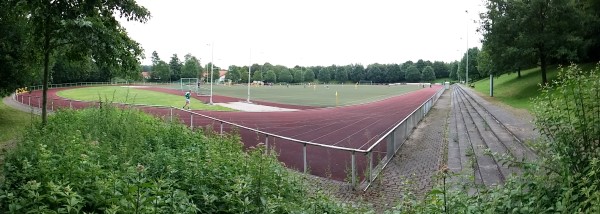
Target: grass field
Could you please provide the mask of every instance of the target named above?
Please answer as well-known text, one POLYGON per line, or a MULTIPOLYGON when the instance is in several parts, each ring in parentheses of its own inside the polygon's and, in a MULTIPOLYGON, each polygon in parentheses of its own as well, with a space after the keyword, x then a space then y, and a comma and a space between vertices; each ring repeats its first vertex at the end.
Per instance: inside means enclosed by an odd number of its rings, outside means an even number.
MULTIPOLYGON (((106 100, 119 103, 139 104, 152 105, 169 106, 182 107, 185 103, 182 95, 180 96, 157 92, 132 88, 117 86, 103 86, 99 87, 88 87, 78 88, 60 91, 57 94, 62 97, 70 99, 88 101, 106 100)), ((199 100, 192 98, 191 103, 191 109, 196 110, 227 111, 232 111, 234 110, 221 106, 204 104, 199 100)))
MULTIPOLYGON (((494 78, 494 97, 504 103, 516 108, 526 109, 530 111, 533 107, 532 99, 540 94, 541 73, 539 67, 521 71, 521 78, 518 78, 517 73, 505 74, 494 78)), ((475 85, 475 90, 489 96, 489 78, 485 78, 474 83, 475 85)), ((547 76, 549 82, 556 78, 558 71, 557 66, 549 66, 547 76)), ((580 67, 586 71, 594 67, 594 64, 584 64, 580 67)))
POLYGON ((12 140, 21 135, 26 127, 31 124, 32 120, 38 118, 37 114, 32 116, 30 113, 23 112, 5 105, 3 102, 0 102, 0 145, 1 145, 10 140, 12 140))
MULTIPOLYGON (((398 86, 376 85, 359 85, 350 84, 346 85, 330 85, 327 87, 323 85, 310 86, 296 85, 284 86, 286 85, 260 86, 254 86, 250 88, 250 99, 255 100, 279 103, 309 106, 329 107, 351 105, 366 103, 385 99, 390 97, 420 89, 420 86, 404 85, 398 86)), ((213 85, 213 94, 239 98, 246 100, 248 91, 247 85, 235 85, 231 86, 213 85)), ((209 89, 202 88, 202 93, 207 95, 209 89)))

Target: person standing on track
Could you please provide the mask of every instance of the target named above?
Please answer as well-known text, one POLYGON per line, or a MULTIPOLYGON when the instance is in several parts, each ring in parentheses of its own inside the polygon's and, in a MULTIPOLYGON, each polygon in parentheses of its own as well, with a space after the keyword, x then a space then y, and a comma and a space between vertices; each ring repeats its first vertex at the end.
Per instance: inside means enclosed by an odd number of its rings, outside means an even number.
POLYGON ((184 97, 185 95, 185 106, 184 104, 183 108, 184 110, 187 105, 189 111, 190 107, 190 102, 191 90, 189 90, 185 93, 184 97))

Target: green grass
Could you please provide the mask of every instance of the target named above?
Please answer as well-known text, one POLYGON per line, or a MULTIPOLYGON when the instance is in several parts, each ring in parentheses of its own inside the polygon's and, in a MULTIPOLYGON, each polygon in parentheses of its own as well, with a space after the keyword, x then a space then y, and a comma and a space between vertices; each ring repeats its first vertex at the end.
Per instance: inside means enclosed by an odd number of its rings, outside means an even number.
POLYGON ((3 144, 8 141, 14 139, 22 134, 26 127, 31 124, 32 120, 38 118, 37 114, 32 116, 30 113, 23 112, 12 108, 6 105, 2 102, 0 102, 0 144, 3 144))
MULTIPOLYGON (((381 100, 420 89, 420 86, 412 86, 406 85, 398 86, 376 85, 362 85, 347 84, 343 85, 329 85, 329 89, 322 85, 311 86, 295 85, 291 85, 288 87, 284 85, 262 86, 254 86, 250 88, 250 99, 255 100, 308 106, 329 107, 351 105, 366 103, 381 100)), ((248 89, 246 85, 235 85, 231 86, 213 85, 213 92, 214 94, 245 99, 247 98, 248 89)), ((201 88, 202 93, 206 94, 209 89, 201 88)))
MULTIPOLYGON (((532 108, 531 98, 535 97, 540 93, 539 89, 539 85, 541 82, 541 74, 539 67, 522 71, 519 79, 517 73, 511 73, 502 75, 494 78, 494 97, 504 103, 516 108, 531 110, 532 108)), ((476 91, 480 92, 489 96, 489 78, 485 78, 474 83, 476 91)), ((556 77, 557 71, 555 67, 548 69, 547 75, 549 82, 556 77)))
MULTIPOLYGON (((513 107, 531 111, 533 107, 532 98, 536 97, 540 94, 541 74, 540 67, 524 70, 520 73, 522 74, 519 79, 516 73, 505 74, 498 77, 494 77, 494 97, 500 101, 513 107)), ((475 90, 489 96, 489 78, 485 78, 474 83, 475 87, 475 90)), ((558 67, 556 66, 549 66, 548 68, 547 77, 549 83, 556 78, 558 73, 558 67)), ((582 64, 581 68, 586 71, 591 69, 596 65, 589 63, 587 64, 582 64)))
MULTIPOLYGON (((148 105, 154 105, 167 106, 182 107, 185 103, 184 97, 175 95, 152 91, 116 86, 102 86, 100 87, 85 87, 59 91, 58 95, 65 98, 77 100, 90 101, 107 100, 119 103, 141 104, 148 105)), ((209 105, 202 103, 202 101, 192 98, 191 101, 191 110, 198 110, 223 111, 233 111, 233 110, 225 107, 214 105, 209 105)))

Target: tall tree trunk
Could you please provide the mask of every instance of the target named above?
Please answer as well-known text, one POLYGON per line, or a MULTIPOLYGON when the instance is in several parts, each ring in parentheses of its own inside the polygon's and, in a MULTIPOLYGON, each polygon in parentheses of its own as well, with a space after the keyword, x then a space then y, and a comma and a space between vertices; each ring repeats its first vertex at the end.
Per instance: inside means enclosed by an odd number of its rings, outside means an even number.
POLYGON ((49 74, 49 69, 50 51, 51 53, 50 46, 50 30, 48 24, 48 17, 46 17, 46 22, 43 48, 44 56, 44 64, 43 79, 42 86, 43 84, 42 105, 42 126, 45 126, 47 122, 47 107, 46 109, 47 99, 48 84, 49 74))
POLYGON ((546 85, 547 83, 547 61, 546 54, 543 49, 540 49, 540 64, 542 76, 542 85, 546 85))

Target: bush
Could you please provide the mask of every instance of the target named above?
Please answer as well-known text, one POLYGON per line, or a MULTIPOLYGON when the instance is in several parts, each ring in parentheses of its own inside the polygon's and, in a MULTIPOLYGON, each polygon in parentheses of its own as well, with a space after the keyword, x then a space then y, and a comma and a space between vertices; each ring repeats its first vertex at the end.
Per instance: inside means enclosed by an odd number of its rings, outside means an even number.
MULTIPOLYGON (((446 179, 442 181, 441 187, 435 187, 422 202, 408 194, 404 196, 402 201, 389 213, 537 213, 600 213, 600 101, 600 86, 599 67, 587 73, 582 72, 577 66, 573 65, 566 69, 560 69, 559 80, 552 85, 545 86, 540 96, 534 100, 535 106, 536 125, 544 138, 535 145, 539 158, 539 163, 530 163, 520 164, 523 168, 523 174, 509 178, 504 185, 488 189, 480 189, 479 194, 467 195, 468 190, 474 188, 468 186, 455 190, 445 191, 446 179)), ((448 174, 441 173, 444 179, 448 174)))
POLYGON ((105 105, 100 108, 80 110, 63 110, 50 117, 46 126, 31 127, 16 148, 8 153, 3 168, 3 176, 0 180, 0 213, 92 213, 243 213, 290 213, 302 211, 314 213, 341 213, 354 211, 339 205, 323 195, 306 193, 302 179, 281 166, 273 155, 264 155, 263 147, 254 148, 245 153, 238 135, 216 136, 210 132, 192 131, 180 124, 167 123, 136 110, 123 110, 105 105))

